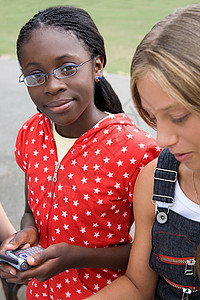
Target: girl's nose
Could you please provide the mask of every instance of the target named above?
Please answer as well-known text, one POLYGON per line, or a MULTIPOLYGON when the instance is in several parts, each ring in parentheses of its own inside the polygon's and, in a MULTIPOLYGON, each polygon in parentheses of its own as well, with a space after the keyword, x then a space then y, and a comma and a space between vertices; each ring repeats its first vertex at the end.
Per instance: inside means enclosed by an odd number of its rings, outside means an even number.
POLYGON ((157 138, 156 136, 157 144, 162 148, 167 148, 177 143, 178 139, 178 137, 173 126, 171 125, 172 126, 165 124, 159 125, 157 122, 157 138))
POLYGON ((50 94, 55 94, 60 91, 62 90, 66 90, 67 88, 66 83, 65 85, 64 79, 59 79, 55 77, 53 73, 51 73, 46 79, 45 83, 44 84, 44 89, 45 93, 50 94))

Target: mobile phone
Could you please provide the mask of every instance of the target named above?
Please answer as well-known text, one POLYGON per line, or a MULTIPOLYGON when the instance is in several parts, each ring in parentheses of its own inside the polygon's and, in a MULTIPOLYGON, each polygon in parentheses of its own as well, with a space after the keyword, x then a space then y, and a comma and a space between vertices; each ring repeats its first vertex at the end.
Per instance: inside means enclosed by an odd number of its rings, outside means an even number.
POLYGON ((24 271, 29 269, 33 267, 27 263, 27 257, 40 252, 44 250, 45 249, 39 246, 34 246, 28 248, 12 251, 13 250, 8 250, 4 253, 7 253, 5 254, 0 253, 0 262, 5 262, 11 265, 15 268, 21 271, 24 271))

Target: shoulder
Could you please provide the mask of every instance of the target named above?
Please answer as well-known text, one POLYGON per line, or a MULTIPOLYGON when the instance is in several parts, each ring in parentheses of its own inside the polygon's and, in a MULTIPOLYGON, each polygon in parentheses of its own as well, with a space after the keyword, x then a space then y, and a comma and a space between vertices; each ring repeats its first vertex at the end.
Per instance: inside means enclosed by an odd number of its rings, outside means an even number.
POLYGON ((134 210, 135 220, 137 220, 139 215, 139 220, 143 215, 143 218, 146 218, 146 223, 150 222, 151 225, 153 221, 155 216, 155 207, 152 201, 154 182, 154 174, 157 164, 157 158, 156 158, 146 165, 140 172, 136 180, 133 199, 134 210))
POLYGON ((133 120, 128 116, 124 113, 120 113, 118 114, 110 115, 107 119, 107 123, 106 121, 105 125, 110 127, 113 128, 112 133, 113 137, 116 136, 123 136, 130 144, 137 143, 138 143, 138 147, 142 150, 143 149, 145 149, 151 145, 153 145, 159 148, 157 145, 155 140, 150 134, 139 128, 135 125, 133 120))
POLYGON ((154 182, 154 173, 157 165, 157 161, 158 159, 156 158, 150 162, 144 167, 143 168, 138 175, 136 180, 134 194, 134 198, 137 197, 143 198, 143 199, 147 197, 151 199, 152 199, 154 182))
POLYGON ((154 177, 154 173, 157 165, 158 159, 158 158, 153 159, 153 160, 143 167, 139 174, 137 178, 137 185, 139 184, 143 184, 143 186, 145 181, 145 187, 146 185, 147 184, 151 184, 151 186, 153 185, 154 177))
POLYGON ((36 113, 36 114, 29 118, 22 126, 19 131, 19 134, 30 134, 30 133, 35 131, 36 130, 40 127, 41 129, 44 125, 49 123, 49 119, 42 114, 40 113, 36 113))

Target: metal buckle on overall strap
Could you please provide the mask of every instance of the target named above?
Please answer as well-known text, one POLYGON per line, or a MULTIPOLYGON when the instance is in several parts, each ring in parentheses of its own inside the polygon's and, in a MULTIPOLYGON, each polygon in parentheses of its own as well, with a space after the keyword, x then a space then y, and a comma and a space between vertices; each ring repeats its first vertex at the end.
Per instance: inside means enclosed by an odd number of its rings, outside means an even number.
POLYGON ((169 170, 168 169, 156 168, 154 174, 154 179, 155 179, 167 182, 172 182, 172 183, 176 181, 177 179, 177 171, 169 170), (170 175, 171 178, 166 179, 168 178, 159 177, 156 175, 157 171, 160 172, 158 171, 163 171, 163 175, 164 175, 166 171, 166 174, 170 175))
POLYGON ((167 169, 157 168, 156 167, 154 174, 154 192, 152 198, 152 203, 156 205, 156 209, 157 213, 156 218, 159 223, 162 224, 166 223, 168 219, 169 207, 173 206, 174 200, 174 185, 177 179, 177 171, 167 169), (157 202, 163 202, 165 203, 165 207, 164 211, 159 211, 158 208, 157 202), (155 186, 156 182, 157 179, 159 181, 157 186, 159 187, 155 186), (165 212, 166 208, 168 210, 165 212), (165 190, 165 192, 162 191, 165 190))

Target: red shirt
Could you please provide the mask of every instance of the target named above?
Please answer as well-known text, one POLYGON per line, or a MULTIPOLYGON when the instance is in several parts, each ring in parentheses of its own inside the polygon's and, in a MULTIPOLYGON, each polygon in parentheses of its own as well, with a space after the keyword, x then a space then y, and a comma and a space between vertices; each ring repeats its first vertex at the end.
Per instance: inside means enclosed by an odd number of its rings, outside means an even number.
MULTIPOLYGON (((143 166, 159 155, 160 150, 155 141, 150 135, 136 127, 131 119, 124 114, 111 115, 102 120, 86 133, 76 140, 73 146, 66 154, 58 166, 57 159, 56 145, 52 135, 50 121, 42 114, 38 113, 28 120, 19 131, 16 143, 16 161, 27 175, 29 205, 34 215, 40 237, 40 243, 45 249, 50 245, 62 242, 92 248, 113 246, 132 242, 129 233, 133 220, 132 205, 133 191, 136 177, 143 166)), ((35 279, 29 283, 27 291, 27 299, 84 299, 105 286, 124 273, 122 271, 99 269, 70 269, 52 278, 44 283, 41 283, 35 279)))

